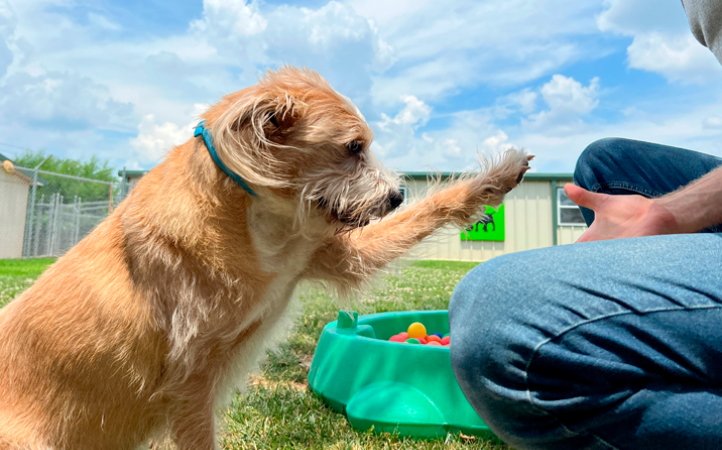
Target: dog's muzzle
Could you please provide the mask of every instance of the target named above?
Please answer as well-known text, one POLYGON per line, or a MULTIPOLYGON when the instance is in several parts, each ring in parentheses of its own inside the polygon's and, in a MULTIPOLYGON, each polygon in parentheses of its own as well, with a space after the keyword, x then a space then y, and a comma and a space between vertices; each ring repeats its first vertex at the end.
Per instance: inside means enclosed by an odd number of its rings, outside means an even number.
POLYGON ((382 218, 398 208, 404 202, 404 194, 400 191, 392 191, 377 207, 364 211, 340 211, 324 198, 317 201, 319 207, 325 210, 329 213, 332 220, 342 223, 353 228, 367 226, 371 220, 382 218))
POLYGON ((390 194, 386 201, 387 209, 386 213, 390 213, 396 209, 402 204, 404 200, 404 194, 400 191, 395 191, 390 194))

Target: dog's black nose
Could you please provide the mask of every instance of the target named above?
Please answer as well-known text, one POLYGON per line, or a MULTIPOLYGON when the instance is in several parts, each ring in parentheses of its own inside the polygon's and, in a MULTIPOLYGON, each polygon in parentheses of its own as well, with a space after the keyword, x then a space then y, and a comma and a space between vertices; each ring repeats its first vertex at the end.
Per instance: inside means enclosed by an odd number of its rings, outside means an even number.
POLYGON ((395 191, 390 194, 387 200, 387 202, 389 206, 389 211, 392 211, 396 209, 402 204, 404 200, 404 196, 402 192, 400 191, 395 191))

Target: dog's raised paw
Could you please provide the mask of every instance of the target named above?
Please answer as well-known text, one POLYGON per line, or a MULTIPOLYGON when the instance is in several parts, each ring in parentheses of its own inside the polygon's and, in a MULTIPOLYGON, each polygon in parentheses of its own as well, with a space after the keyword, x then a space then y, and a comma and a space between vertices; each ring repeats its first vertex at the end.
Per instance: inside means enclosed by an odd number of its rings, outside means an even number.
POLYGON ((506 161, 510 164, 511 167, 507 166, 508 170, 503 171, 508 174, 506 183, 505 184, 507 188, 507 192, 517 186, 522 180, 525 174, 530 168, 529 162, 534 158, 534 155, 528 155, 524 149, 510 148, 507 152, 505 156, 506 161))
POLYGON ((534 157, 534 155, 527 155, 525 160, 522 162, 523 166, 519 172, 516 181, 517 186, 523 179, 525 173, 530 169, 529 161, 531 161, 534 157))

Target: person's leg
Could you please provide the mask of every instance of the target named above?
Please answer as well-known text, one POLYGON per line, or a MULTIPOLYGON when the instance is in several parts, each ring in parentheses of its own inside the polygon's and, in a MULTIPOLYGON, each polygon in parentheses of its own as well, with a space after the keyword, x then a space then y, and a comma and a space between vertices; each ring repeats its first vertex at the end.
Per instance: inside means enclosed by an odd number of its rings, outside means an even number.
POLYGON ((688 449, 722 449, 722 234, 687 234, 574 244, 500 256, 478 266, 464 278, 451 297, 450 312, 452 366, 463 392, 483 420, 503 439, 518 449, 688 449))
MULTIPOLYGON (((623 195, 636 194, 651 198, 658 197, 674 191, 705 175, 722 164, 722 159, 714 156, 680 148, 640 141, 618 138, 607 138, 596 141, 588 146, 579 157, 574 174, 574 182, 588 191, 623 195)), ((580 208, 588 225, 594 220, 594 212, 585 208, 580 208)), ((722 227, 717 226, 704 231, 715 232, 722 231, 722 227)))

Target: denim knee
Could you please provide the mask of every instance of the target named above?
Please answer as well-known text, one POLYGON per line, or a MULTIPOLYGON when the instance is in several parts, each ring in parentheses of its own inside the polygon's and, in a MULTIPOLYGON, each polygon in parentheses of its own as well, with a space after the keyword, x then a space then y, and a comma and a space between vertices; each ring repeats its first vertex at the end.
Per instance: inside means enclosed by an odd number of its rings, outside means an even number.
POLYGON ((624 155, 628 154, 628 148, 631 140, 620 138, 604 138, 596 141, 587 146, 578 159, 574 173, 574 183, 588 190, 597 191, 599 187, 604 181, 603 174, 613 172, 615 168, 619 165, 619 159, 624 155))
MULTIPOLYGON (((531 321, 523 312, 527 304, 539 299, 540 290, 550 274, 546 269, 537 270, 545 263, 554 264, 543 253, 534 251, 501 256, 480 265, 465 277, 454 292, 449 307, 452 342, 450 350, 453 369, 459 385, 472 406, 488 426, 500 437, 508 442, 523 448, 521 438, 528 423, 556 426, 552 419, 529 401, 526 377, 527 367, 536 347, 545 337, 541 331, 544 327, 534 325, 533 320, 544 321, 543 315, 534 314, 531 321)), ((529 305, 531 310, 537 309, 535 305, 529 305)))
POLYGON ((532 251, 500 256, 478 266, 463 279, 454 291, 449 308, 451 334, 453 342, 451 348, 452 363, 459 381, 478 388, 493 384, 498 388, 507 387, 513 390, 522 388, 525 382, 523 373, 527 363, 526 356, 532 355, 535 339, 522 331, 528 324, 518 324, 517 306, 526 303, 523 299, 533 294, 543 281, 535 278, 534 274, 523 268, 529 264, 537 265, 532 251))

